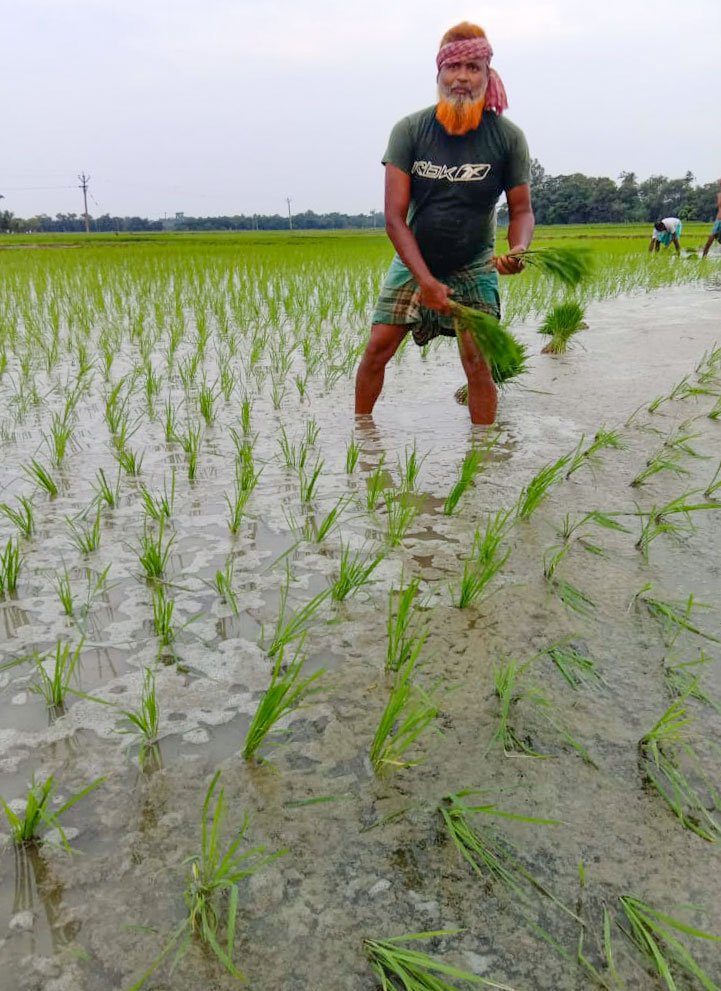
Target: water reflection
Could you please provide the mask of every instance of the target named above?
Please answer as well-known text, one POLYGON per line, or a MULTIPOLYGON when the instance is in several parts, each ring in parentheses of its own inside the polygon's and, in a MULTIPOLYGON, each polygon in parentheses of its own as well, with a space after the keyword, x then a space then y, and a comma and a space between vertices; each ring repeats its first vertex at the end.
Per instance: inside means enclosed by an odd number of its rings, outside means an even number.
MULTIPOLYGON (((81 924, 75 920, 63 921, 63 885, 54 873, 39 845, 32 843, 15 846, 15 886, 13 906, 14 914, 31 911, 35 917, 42 905, 54 952, 76 940, 81 924)), ((42 953, 42 937, 35 924, 28 931, 31 953, 42 953)))

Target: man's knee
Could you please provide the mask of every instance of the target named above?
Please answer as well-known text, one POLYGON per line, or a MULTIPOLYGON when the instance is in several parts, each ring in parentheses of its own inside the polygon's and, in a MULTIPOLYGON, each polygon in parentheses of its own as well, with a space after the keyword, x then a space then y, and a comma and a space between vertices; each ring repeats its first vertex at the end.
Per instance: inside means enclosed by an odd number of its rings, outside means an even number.
POLYGON ((391 359, 400 345, 405 332, 400 328, 375 325, 365 351, 364 360, 371 368, 383 368, 391 359))

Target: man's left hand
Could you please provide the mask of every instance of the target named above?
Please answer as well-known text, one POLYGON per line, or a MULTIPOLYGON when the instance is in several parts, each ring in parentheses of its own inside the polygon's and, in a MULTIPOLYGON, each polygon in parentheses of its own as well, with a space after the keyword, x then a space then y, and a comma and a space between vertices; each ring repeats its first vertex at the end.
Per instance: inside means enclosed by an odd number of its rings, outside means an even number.
POLYGON ((522 254, 525 249, 524 246, 514 246, 507 254, 500 256, 494 256, 492 260, 497 272, 501 275, 512 275, 519 274, 524 268, 525 263, 522 254))

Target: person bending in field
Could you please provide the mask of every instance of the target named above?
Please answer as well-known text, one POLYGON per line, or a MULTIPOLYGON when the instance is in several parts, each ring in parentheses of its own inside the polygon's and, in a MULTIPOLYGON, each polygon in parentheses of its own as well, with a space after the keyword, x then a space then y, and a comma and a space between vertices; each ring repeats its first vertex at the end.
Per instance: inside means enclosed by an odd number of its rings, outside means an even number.
POLYGON ((680 253, 680 248, 679 237, 682 231, 682 222, 677 218, 670 217, 659 220, 655 222, 649 246, 649 252, 659 252, 661 244, 667 248, 672 242, 678 256, 680 253))
MULTIPOLYGON (((444 34, 436 60, 438 103, 404 118, 393 128, 384 158, 386 231, 397 252, 383 283, 375 309, 369 342, 357 371, 355 414, 370 415, 382 390, 385 368, 409 330, 420 347, 439 335, 455 337, 449 300, 500 316, 498 273, 512 276, 523 269, 521 253, 531 242, 534 226, 529 187, 529 153, 523 132, 502 115, 508 103, 501 79, 489 65, 493 52, 482 28, 464 21, 444 34), (493 257, 496 202, 505 191, 509 211, 508 254, 493 257)), ((492 424, 496 418, 497 396, 490 369, 466 331, 460 341, 461 359, 468 381, 468 407, 473 424, 492 424)))
POLYGON ((702 256, 704 259, 707 255, 711 246, 716 239, 721 245, 721 179, 718 179, 719 189, 716 195, 716 202, 717 210, 716 217, 713 224, 711 232, 703 249, 702 256))

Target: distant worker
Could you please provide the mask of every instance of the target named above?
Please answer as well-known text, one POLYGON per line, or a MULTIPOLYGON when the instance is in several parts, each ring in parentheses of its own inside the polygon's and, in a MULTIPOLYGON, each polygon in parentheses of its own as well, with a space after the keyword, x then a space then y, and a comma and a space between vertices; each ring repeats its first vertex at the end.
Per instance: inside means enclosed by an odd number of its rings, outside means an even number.
POLYGON ((713 224, 711 232, 704 247, 702 257, 706 257, 711 246, 716 239, 721 245, 721 179, 718 179, 719 189, 716 195, 716 202, 717 210, 716 217, 713 224))
MULTIPOLYGON (((456 337, 449 302, 454 301, 499 317, 498 274, 513 275, 523 270, 522 252, 530 245, 534 224, 529 188, 530 156, 523 132, 503 115, 507 103, 503 84, 490 63, 493 52, 482 28, 464 21, 444 34, 436 59, 438 103, 402 119, 393 129, 384 158, 386 230, 396 252, 377 301, 369 341, 356 375, 356 415, 370 415, 383 387, 385 368, 409 332, 420 347, 439 335, 456 337), (509 209, 508 252, 494 258, 495 208, 500 194, 505 193, 509 209)), ((494 423, 498 395, 489 367, 468 332, 461 333, 461 359, 468 382, 468 407, 473 424, 494 423)))
POLYGON ((656 221, 649 246, 649 252, 658 252, 661 245, 667 248, 672 242, 678 255, 680 255, 680 248, 679 237, 682 231, 682 224, 681 219, 670 217, 656 221))

